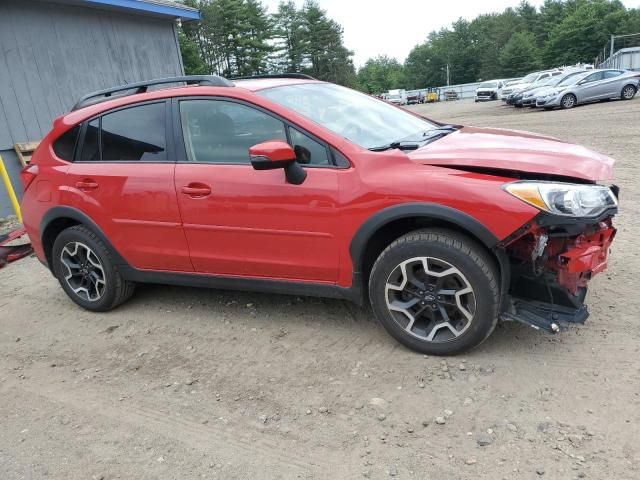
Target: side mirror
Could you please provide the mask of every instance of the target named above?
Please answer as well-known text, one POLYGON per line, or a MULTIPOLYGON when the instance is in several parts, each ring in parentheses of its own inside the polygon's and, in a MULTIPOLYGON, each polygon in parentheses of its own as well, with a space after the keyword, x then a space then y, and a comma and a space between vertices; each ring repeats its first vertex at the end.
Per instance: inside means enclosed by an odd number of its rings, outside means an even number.
POLYGON ((297 185, 302 184, 306 178, 307 172, 296 162, 297 158, 293 148, 287 142, 280 140, 273 140, 257 144, 249 148, 249 153, 252 166, 256 170, 268 170, 282 168, 284 169, 287 182, 297 185))

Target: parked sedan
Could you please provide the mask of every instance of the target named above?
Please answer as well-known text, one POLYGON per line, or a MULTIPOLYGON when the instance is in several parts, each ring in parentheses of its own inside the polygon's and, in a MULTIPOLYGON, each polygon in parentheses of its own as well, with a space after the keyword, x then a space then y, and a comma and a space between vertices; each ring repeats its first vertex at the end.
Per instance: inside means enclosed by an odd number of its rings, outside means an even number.
POLYGON ((521 105, 524 106, 535 107, 537 98, 540 92, 547 90, 551 87, 555 87, 564 82, 576 77, 583 78, 585 71, 583 70, 576 70, 574 71, 568 72, 564 75, 553 77, 536 85, 533 85, 524 91, 522 92, 521 105))
POLYGON ((536 106, 551 109, 558 107, 565 109, 572 108, 578 104, 617 98, 629 100, 634 97, 640 85, 640 73, 614 69, 593 70, 583 76, 572 77, 568 82, 562 82, 554 88, 539 93, 536 102, 536 106))

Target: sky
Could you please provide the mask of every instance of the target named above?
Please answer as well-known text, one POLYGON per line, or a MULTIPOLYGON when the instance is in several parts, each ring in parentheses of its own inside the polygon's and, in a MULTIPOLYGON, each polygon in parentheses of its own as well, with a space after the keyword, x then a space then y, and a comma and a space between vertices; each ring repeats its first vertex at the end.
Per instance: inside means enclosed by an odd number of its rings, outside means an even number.
MULTIPOLYGON (((520 0, 398 0, 391 1, 370 0, 318 0, 320 6, 325 9, 330 17, 343 26, 345 46, 355 52, 354 61, 356 68, 360 67, 370 58, 379 55, 386 55, 403 62, 414 46, 425 41, 428 33, 449 26, 460 17, 471 20, 480 14, 502 12, 505 8, 518 6, 520 0)), ((261 0, 267 6, 270 12, 276 11, 279 0, 261 0)), ((627 7, 637 7, 639 0, 622 0, 627 7)), ((528 0, 531 4, 537 7, 543 4, 545 0, 528 0)), ((299 7, 303 4, 303 0, 295 0, 299 7)))

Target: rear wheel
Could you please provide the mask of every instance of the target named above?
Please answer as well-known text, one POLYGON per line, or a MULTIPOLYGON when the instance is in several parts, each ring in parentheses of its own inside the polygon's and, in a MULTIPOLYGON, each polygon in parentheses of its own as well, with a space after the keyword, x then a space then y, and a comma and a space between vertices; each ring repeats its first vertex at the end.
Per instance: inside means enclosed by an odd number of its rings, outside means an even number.
POLYGON ((421 353, 440 355, 451 355, 463 352, 478 345, 487 338, 496 326, 499 297, 498 275, 492 260, 486 250, 467 237, 456 232, 445 230, 420 230, 406 235, 396 240, 384 250, 375 263, 369 280, 369 293, 373 310, 387 331, 402 344, 421 353))
POLYGON ((66 229, 59 234, 54 243, 52 254, 52 265, 54 273, 67 295, 77 304, 88 310, 95 311, 109 311, 128 299, 132 295, 135 285, 131 282, 124 280, 113 260, 108 248, 93 232, 83 225, 78 225, 66 229))
POLYGON ((636 94, 636 89, 637 88, 632 85, 626 85, 622 90, 621 94, 621 98, 625 100, 629 100, 633 99, 636 94))
POLYGON ((561 108, 564 109, 568 109, 572 108, 576 105, 577 101, 575 95, 571 94, 567 94, 562 97, 561 102, 561 108))

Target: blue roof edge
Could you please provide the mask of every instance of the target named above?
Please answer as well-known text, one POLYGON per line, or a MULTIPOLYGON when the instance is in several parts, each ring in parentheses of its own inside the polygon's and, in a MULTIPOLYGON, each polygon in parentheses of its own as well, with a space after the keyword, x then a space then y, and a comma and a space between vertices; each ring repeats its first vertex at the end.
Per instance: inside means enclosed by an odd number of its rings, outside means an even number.
POLYGON ((86 3, 93 4, 97 6, 107 6, 121 8, 136 11, 140 13, 148 13, 167 16, 174 18, 179 18, 183 20, 200 20, 201 16, 199 11, 186 6, 182 7, 178 5, 152 2, 141 0, 85 0, 86 3))

